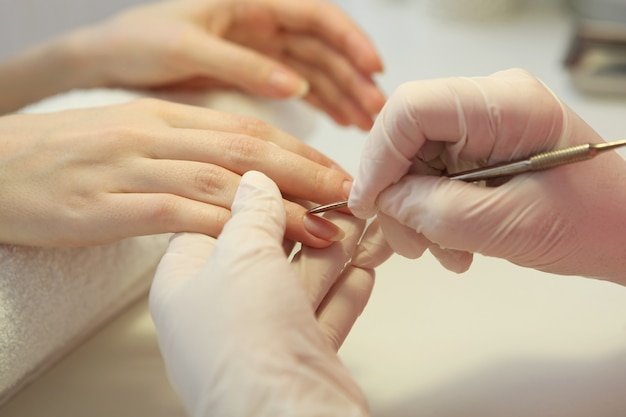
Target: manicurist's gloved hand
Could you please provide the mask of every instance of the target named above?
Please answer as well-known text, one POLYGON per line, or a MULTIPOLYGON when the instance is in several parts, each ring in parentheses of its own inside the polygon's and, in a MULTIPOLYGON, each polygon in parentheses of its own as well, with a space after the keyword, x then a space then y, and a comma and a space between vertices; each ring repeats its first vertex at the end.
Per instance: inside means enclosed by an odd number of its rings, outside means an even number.
POLYGON ((243 177, 232 207, 233 216, 217 240, 200 234, 180 234, 174 236, 156 274, 150 294, 150 308, 158 334, 160 346, 172 382, 192 416, 334 416, 361 416, 369 414, 363 395, 337 357, 336 350, 367 301, 373 285, 373 268, 391 253, 375 223, 357 246, 365 222, 337 212, 332 219, 345 231, 344 239, 325 249, 304 248, 290 265, 284 250, 285 212, 279 191, 273 182, 259 172, 248 172, 243 177))
POLYGON ((517 264, 553 273, 583 275, 626 283, 626 162, 615 151, 592 160, 518 176, 499 186, 488 187, 451 180, 437 176, 446 171, 450 173, 495 163, 524 158, 534 153, 591 142, 604 142, 597 133, 569 108, 559 101, 545 85, 525 71, 510 70, 479 78, 456 78, 411 82, 400 87, 385 105, 370 134, 363 152, 360 169, 350 196, 349 206, 356 215, 364 218, 378 213, 385 236, 396 251, 408 257, 417 257, 428 247, 448 269, 459 271, 469 268, 473 252, 507 259, 517 264))

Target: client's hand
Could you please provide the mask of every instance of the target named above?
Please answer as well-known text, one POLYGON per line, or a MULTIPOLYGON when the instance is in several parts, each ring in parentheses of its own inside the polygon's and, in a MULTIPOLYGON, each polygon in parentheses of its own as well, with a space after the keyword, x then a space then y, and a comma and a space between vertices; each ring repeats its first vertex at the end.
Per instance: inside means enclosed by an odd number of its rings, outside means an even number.
POLYGON ((365 222, 337 212, 334 219, 346 230, 346 238, 326 249, 311 250, 306 248, 290 266, 282 246, 285 223, 285 212, 276 186, 259 172, 249 172, 244 175, 233 205, 233 216, 218 239, 194 234, 175 235, 158 268, 150 293, 150 307, 159 338, 160 347, 173 385, 193 417, 278 415, 301 416, 360 416, 368 414, 366 400, 336 356, 336 351, 368 299, 373 283, 373 268, 391 254, 376 226, 371 228, 354 253, 365 222))
MULTIPOLYGON (((278 184, 285 197, 302 200, 329 201, 346 198, 351 183, 349 175, 339 170, 331 160, 289 135, 258 120, 195 107, 147 99, 120 105, 37 115, 13 115, 0 118, 0 177, 2 181, 2 197, 0 201, 0 242, 41 246, 79 246, 105 243, 131 236, 188 231, 217 236, 230 216, 230 207, 242 173, 252 169, 265 172, 278 184)), ((336 225, 321 218, 304 218, 305 207, 285 200, 287 215, 287 237, 315 247, 324 247, 342 236, 336 225)))
POLYGON ((372 80, 372 75, 382 70, 380 58, 371 43, 354 22, 332 3, 321 0, 179 0, 143 5, 130 10, 102 24, 77 32, 73 44, 82 56, 78 69, 95 77, 90 84, 112 86, 152 88, 176 85, 233 87, 268 97, 281 98, 306 95, 307 101, 327 112, 338 123, 356 125, 364 129, 371 127, 372 117, 384 105, 384 97, 372 80))

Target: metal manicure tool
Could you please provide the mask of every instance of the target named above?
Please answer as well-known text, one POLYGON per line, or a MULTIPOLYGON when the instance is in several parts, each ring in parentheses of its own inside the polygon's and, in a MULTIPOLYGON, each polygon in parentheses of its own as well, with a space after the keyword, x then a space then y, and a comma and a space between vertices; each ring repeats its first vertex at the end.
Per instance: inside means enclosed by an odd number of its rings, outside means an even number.
MULTIPOLYGON (((555 150, 539 153, 525 159, 511 162, 507 162, 448 175, 447 178, 469 182, 475 182, 515 175, 526 172, 543 170, 563 165, 590 159, 597 155, 626 145, 626 140, 619 140, 617 141, 594 144, 586 144, 555 150)), ((347 200, 314 207, 306 212, 309 214, 316 214, 347 207, 348 201, 347 200)))

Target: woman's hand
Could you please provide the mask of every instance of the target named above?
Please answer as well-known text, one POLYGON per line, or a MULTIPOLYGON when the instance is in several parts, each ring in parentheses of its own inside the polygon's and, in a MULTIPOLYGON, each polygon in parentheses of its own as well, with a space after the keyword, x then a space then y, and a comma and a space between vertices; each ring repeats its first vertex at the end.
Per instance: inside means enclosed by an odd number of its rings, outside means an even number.
MULTIPOLYGON (((277 183, 286 199, 323 202, 347 198, 352 179, 326 157, 289 135, 258 120, 195 107, 147 99, 120 105, 37 115, 13 115, 0 118, 0 177, 2 181, 2 197, 0 201, 0 243, 44 246, 72 246, 101 244, 132 236, 187 231, 217 236, 230 216, 230 207, 242 173, 252 169, 263 171, 277 183)), ((285 199, 287 218, 286 237, 314 247, 324 247, 342 236, 341 230, 330 222, 318 217, 304 216, 305 208, 285 199)))
POLYGON ((77 31, 71 39, 74 50, 82 60, 76 67, 78 72, 92 74, 91 86, 146 88, 193 86, 235 88, 273 98, 285 98, 304 95, 308 102, 328 113, 335 121, 343 125, 354 125, 367 130, 372 126, 372 118, 384 105, 384 96, 372 81, 372 75, 382 70, 381 60, 371 43, 354 22, 332 3, 322 0, 177 0, 139 6, 99 25, 77 31))

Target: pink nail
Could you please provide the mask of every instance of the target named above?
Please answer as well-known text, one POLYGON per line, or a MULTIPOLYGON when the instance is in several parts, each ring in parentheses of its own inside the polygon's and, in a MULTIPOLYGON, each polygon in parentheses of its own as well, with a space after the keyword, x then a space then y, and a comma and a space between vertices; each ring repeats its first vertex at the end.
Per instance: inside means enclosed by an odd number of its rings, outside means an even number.
POLYGON ((345 236, 345 232, 340 228, 325 218, 316 215, 306 214, 303 222, 306 230, 313 235, 319 238, 330 241, 339 241, 345 236))

